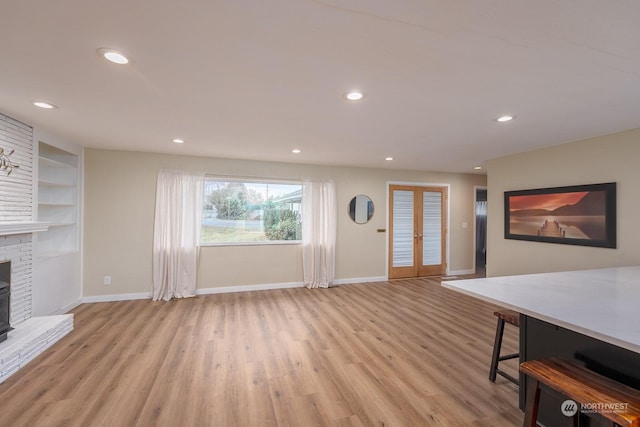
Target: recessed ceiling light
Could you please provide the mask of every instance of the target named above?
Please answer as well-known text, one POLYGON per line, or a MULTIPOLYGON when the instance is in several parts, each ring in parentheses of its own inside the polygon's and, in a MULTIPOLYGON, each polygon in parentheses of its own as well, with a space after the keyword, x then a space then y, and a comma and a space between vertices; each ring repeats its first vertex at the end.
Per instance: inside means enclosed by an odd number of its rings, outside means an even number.
POLYGON ((482 170, 482 167, 480 166, 476 166, 475 165, 474 170, 482 170))
POLYGON ((297 149, 294 149, 293 148, 292 153, 297 154, 301 153, 301 150, 297 149))
POLYGON ((182 139, 177 138, 172 140, 174 143, 180 144, 183 144, 184 142, 184 140, 182 139))
POLYGON ((355 91, 350 91, 345 94, 346 99, 350 101, 356 101, 361 100, 364 96, 364 94, 362 92, 353 90, 355 91))
POLYGON ((499 122, 508 122, 514 119, 515 117, 516 116, 505 115, 495 119, 499 122))
POLYGON ((47 102, 41 101, 34 101, 33 104, 34 105, 40 108, 47 109, 52 109, 57 108, 55 105, 47 102))
POLYGON ((392 161, 393 159, 393 157, 387 157, 386 156, 385 161, 392 161))
POLYGON ((119 51, 112 49, 105 48, 101 48, 97 50, 99 55, 103 57, 107 60, 111 62, 116 64, 123 65, 129 63, 129 59, 125 55, 125 54, 119 51))

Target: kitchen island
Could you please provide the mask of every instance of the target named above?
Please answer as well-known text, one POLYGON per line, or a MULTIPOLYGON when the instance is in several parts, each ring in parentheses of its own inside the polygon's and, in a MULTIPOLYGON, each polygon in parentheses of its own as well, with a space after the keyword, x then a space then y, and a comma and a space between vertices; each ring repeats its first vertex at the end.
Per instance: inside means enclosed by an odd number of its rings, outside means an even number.
MULTIPOLYGON (((442 286, 521 313, 520 332, 520 361, 557 356, 569 359, 603 375, 640 390, 640 266, 535 274, 452 281, 443 281, 442 286)), ((546 425, 556 425, 563 421, 559 408, 563 398, 545 393, 541 402, 540 422, 546 425)), ((523 408, 526 397, 526 379, 520 376, 520 407, 523 408)))

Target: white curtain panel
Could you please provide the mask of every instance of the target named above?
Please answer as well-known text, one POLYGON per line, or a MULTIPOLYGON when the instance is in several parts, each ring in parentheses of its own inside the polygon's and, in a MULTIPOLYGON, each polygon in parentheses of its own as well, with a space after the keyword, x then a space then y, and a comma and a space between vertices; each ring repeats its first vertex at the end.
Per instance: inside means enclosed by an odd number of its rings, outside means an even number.
POLYGON ((191 297, 196 295, 196 286, 197 264, 199 249, 198 245, 201 226, 203 194, 205 174, 183 171, 159 170, 157 181, 153 249, 153 267, 152 278, 153 284, 152 297, 154 301, 161 299, 167 301, 173 298, 191 297))
POLYGON ((331 181, 321 181, 303 180, 303 192, 302 241, 304 285, 310 288, 327 288, 331 286, 335 277, 335 254, 337 219, 337 209, 335 183, 331 181))

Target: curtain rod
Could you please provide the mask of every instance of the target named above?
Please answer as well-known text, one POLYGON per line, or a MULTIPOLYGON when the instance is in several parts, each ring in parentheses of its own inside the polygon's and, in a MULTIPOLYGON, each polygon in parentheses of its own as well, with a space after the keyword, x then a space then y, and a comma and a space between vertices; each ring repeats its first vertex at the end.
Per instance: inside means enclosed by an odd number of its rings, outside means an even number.
POLYGON ((219 179, 223 178, 229 180, 245 180, 249 179, 262 181, 267 182, 271 181, 274 182, 292 182, 290 181, 298 182, 302 182, 305 178, 287 178, 289 177, 281 178, 268 177, 262 176, 240 175, 218 174, 214 174, 208 173, 204 176, 219 179))

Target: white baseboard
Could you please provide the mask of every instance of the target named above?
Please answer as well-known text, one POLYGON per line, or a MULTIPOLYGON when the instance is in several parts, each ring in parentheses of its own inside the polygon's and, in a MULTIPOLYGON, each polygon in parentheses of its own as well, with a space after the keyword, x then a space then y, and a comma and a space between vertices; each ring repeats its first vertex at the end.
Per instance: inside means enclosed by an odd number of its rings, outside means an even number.
POLYGON ((129 293, 127 294, 121 294, 105 295, 85 297, 82 298, 82 303, 110 302, 117 301, 137 300, 142 299, 151 299, 151 293, 129 293))
MULTIPOLYGON (((196 295, 203 295, 227 293, 256 291, 263 290, 270 290, 292 288, 298 288, 304 286, 303 282, 287 282, 283 283, 276 283, 220 287, 210 288, 200 288, 196 290, 196 295)), ((128 294, 120 294, 106 295, 83 297, 76 305, 63 308, 68 311, 81 303, 109 302, 144 299, 151 299, 151 293, 130 293, 128 294)), ((339 285, 361 283, 387 281, 386 277, 382 276, 373 277, 342 279, 335 280, 334 284, 339 285)))
POLYGON ((82 298, 79 298, 79 299, 57 310, 50 314, 51 315, 59 315, 68 313, 70 311, 78 306, 83 303, 83 302, 82 298))
MULTIPOLYGON (((225 293, 254 291, 263 290, 268 290, 303 287, 305 283, 301 282, 288 282, 286 283, 277 283, 265 284, 251 285, 233 286, 213 288, 205 288, 197 289, 197 294, 200 295, 225 293)), ((387 280, 383 275, 378 277, 353 278, 345 279, 338 279, 333 281, 335 285, 349 284, 373 282, 379 282, 387 280)))
POLYGON ((376 276, 374 277, 354 278, 342 279, 333 280, 335 285, 352 284, 360 283, 379 282, 383 282, 389 280, 384 276, 376 276))
POLYGON ((249 285, 233 286, 210 288, 202 288, 196 290, 197 295, 217 294, 222 293, 243 292, 263 290, 268 290, 290 288, 304 287, 302 282, 289 282, 287 283, 281 283, 263 284, 249 285))
MULTIPOLYGON (((203 288, 195 290, 197 295, 217 294, 222 293, 241 292, 276 289, 301 287, 303 286, 303 282, 292 282, 290 283, 262 284, 258 285, 232 286, 213 288, 203 288)), ((128 294, 119 294, 84 297, 81 302, 84 303, 109 302, 120 301, 146 299, 151 299, 151 293, 130 293, 128 294)))
POLYGON ((460 270, 450 271, 448 275, 446 276, 463 275, 473 274, 475 273, 475 269, 468 269, 466 270, 460 270))

